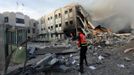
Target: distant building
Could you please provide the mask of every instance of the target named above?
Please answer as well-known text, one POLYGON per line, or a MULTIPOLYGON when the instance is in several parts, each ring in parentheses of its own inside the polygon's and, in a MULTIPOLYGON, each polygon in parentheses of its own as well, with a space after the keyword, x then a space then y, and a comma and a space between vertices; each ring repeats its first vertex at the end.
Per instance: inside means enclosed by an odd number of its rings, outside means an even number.
POLYGON ((38 32, 38 27, 37 29, 38 25, 38 21, 34 20, 35 19, 30 19, 29 22, 29 26, 26 28, 28 29, 27 32, 27 38, 32 38, 37 36, 38 32))
POLYGON ((4 17, 1 13, 0 15, 0 24, 1 26, 4 22, 4 17))
MULTIPOLYGON (((45 35, 44 37, 41 38, 43 38, 46 36, 48 37, 46 38, 53 39, 64 39, 67 37, 65 36, 70 36, 70 32, 71 34, 72 32, 73 36, 76 36, 77 27, 82 26, 82 22, 80 22, 80 19, 78 19, 79 12, 77 11, 82 11, 84 17, 85 19, 85 17, 90 20, 91 19, 86 17, 90 15, 87 13, 86 12, 81 6, 82 5, 74 4, 69 4, 61 8, 57 9, 54 11, 46 15, 42 18, 41 19, 45 22, 43 23, 45 27, 43 28, 46 28, 46 31, 48 35, 45 35)), ((41 29, 43 30, 42 27, 41 29)))
POLYGON ((64 32, 65 30, 69 31, 72 29, 74 29, 76 24, 76 5, 68 5, 62 8, 60 8, 56 10, 53 12, 54 16, 51 20, 51 16, 50 15, 46 17, 48 18, 46 19, 47 21, 48 29, 49 31, 54 30, 54 32, 51 32, 54 34, 51 34, 51 38, 55 38, 62 39, 64 38, 64 32), (50 26, 53 25, 54 24, 54 26, 50 26), (53 19, 53 23, 52 21, 53 19), (69 27, 69 30, 68 29, 69 27))
MULTIPOLYGON (((67 5, 61 8, 57 9, 56 10, 52 12, 47 15, 43 16, 45 17, 40 19, 43 19, 44 23, 43 24, 45 25, 41 25, 46 27, 43 27, 47 29, 44 30, 47 30, 45 31, 49 33, 46 33, 50 35, 49 36, 47 35, 49 39, 64 39, 65 37, 65 33, 68 35, 70 35, 70 33, 74 33, 74 36, 76 32, 76 28, 78 24, 77 21, 77 15, 76 17, 77 13, 77 8, 81 5, 74 4, 71 4, 67 5)), ((43 30, 43 29, 41 26, 41 29, 42 31, 38 31, 40 32, 44 31, 43 30)))
POLYGON ((30 24, 29 23, 30 18, 26 15, 23 14, 19 12, 16 13, 12 12, 5 12, 3 13, 4 17, 4 23, 11 26, 22 27, 26 27, 30 24))
POLYGON ((29 22, 30 18, 27 16, 21 13, 17 12, 18 13, 10 12, 5 12, 3 13, 4 19, 4 25, 6 25, 7 35, 8 38, 9 36, 8 41, 8 43, 11 44, 16 44, 17 45, 25 41, 27 36, 27 27, 29 26, 29 22))
POLYGON ((37 29, 38 27, 38 32, 40 36, 38 38, 39 41, 43 41, 48 40, 49 35, 48 37, 48 31, 46 30, 46 26, 45 17, 44 16, 42 17, 38 20, 39 23, 37 29))

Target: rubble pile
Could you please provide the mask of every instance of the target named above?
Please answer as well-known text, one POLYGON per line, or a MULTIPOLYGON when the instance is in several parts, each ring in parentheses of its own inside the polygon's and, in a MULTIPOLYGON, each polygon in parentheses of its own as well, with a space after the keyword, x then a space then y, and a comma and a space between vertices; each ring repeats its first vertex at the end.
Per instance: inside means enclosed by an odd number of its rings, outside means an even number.
POLYGON ((7 75, 22 75, 20 74, 27 75, 31 75, 36 74, 40 72, 45 72, 43 73, 50 71, 54 71, 65 72, 73 70, 76 70, 76 67, 77 69, 79 64, 78 63, 79 57, 77 56, 73 56, 72 54, 64 56, 62 55, 51 54, 49 53, 47 54, 45 54, 43 59, 42 59, 34 64, 27 65, 24 70, 24 67, 19 67, 21 68, 17 69, 7 75))
POLYGON ((129 34, 119 34, 113 33, 112 36, 108 37, 107 35, 107 37, 105 36, 102 37, 101 41, 100 41, 96 43, 93 37, 92 42, 94 43, 94 47, 95 45, 98 46, 104 46, 102 47, 109 46, 123 46, 128 43, 131 42, 132 39, 133 41, 134 37, 134 36, 128 33, 129 34))
MULTIPOLYGON (((134 62, 133 55, 127 55, 128 52, 133 50, 133 43, 131 43, 134 37, 131 35, 118 34, 114 34, 112 39, 101 42, 96 44, 93 43, 89 44, 87 54, 88 66, 84 65, 85 69, 85 75, 123 75, 132 75, 134 74, 132 70, 133 68, 134 70, 134 62), (121 47, 125 47, 126 45, 126 49, 121 47), (108 43, 109 42, 111 43, 108 43), (130 46, 127 46, 128 45, 130 46)), ((47 51, 43 56, 43 60, 42 58, 40 61, 33 63, 35 64, 30 64, 25 67, 25 69, 22 67, 16 70, 10 74, 8 75, 21 75, 19 74, 28 75, 44 75, 42 74, 50 75, 51 72, 52 74, 53 75, 60 75, 55 73, 71 73, 78 72, 74 75, 78 75, 79 63, 79 52, 77 48, 75 47, 77 46, 62 46, 65 44, 59 45, 59 43, 53 43, 53 44, 42 49, 47 51), (56 51, 56 53, 52 52, 49 52, 46 49, 53 50, 57 50, 60 49, 60 51, 62 50, 66 50, 63 52, 58 52, 56 51), (76 50, 78 51, 72 52, 67 52, 69 51, 68 49, 76 50)), ((30 51, 30 53, 33 53, 33 51, 30 51)), ((40 50, 42 50, 41 49, 37 49, 40 50)))

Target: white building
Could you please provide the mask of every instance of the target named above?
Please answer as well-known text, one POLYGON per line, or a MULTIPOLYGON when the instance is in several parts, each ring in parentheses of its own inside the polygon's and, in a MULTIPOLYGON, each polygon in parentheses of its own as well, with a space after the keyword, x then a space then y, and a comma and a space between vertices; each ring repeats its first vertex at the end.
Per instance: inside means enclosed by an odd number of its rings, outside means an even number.
POLYGON ((4 17, 1 13, 0 16, 0 25, 4 23, 4 17))
POLYGON ((8 25, 14 26, 25 27, 29 26, 29 22, 30 18, 26 15, 23 14, 19 12, 16 13, 12 12, 4 12, 3 14, 5 18, 4 19, 5 24, 10 24, 8 25))
POLYGON ((26 15, 23 14, 19 12, 16 13, 12 12, 5 12, 3 13, 4 19, 4 26, 5 24, 8 32, 7 33, 8 35, 6 36, 10 37, 8 39, 8 43, 11 44, 19 44, 25 41, 27 36, 27 27, 29 26, 29 22, 30 18, 26 15), (9 31, 13 29, 15 31, 9 31))
POLYGON ((49 34, 47 30, 46 25, 45 16, 41 17, 38 21, 39 22, 38 27, 38 31, 40 35, 38 38, 39 41, 44 41, 49 39, 49 35, 48 37, 49 34))
POLYGON ((32 19, 31 20, 30 18, 29 23, 27 34, 27 37, 30 38, 36 37, 38 33, 38 22, 36 20, 32 19))

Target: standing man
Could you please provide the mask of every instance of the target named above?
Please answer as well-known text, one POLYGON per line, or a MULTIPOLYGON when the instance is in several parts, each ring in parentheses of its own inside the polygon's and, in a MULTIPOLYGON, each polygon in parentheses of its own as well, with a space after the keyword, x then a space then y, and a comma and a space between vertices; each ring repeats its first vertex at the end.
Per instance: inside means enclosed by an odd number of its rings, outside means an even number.
POLYGON ((78 29, 78 47, 80 47, 80 67, 79 65, 80 69, 79 69, 81 73, 84 73, 83 63, 85 59, 85 64, 88 65, 87 59, 86 58, 87 46, 87 42, 86 37, 82 30, 79 28, 78 29))

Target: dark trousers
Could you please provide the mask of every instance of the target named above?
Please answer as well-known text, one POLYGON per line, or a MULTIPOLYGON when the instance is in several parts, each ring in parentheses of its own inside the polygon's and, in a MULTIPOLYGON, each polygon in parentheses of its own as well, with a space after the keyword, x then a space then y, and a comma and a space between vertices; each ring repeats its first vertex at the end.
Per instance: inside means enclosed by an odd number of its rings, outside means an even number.
POLYGON ((83 72, 83 63, 85 60, 85 64, 88 65, 87 58, 86 59, 87 46, 81 46, 80 53, 80 72, 83 72))

